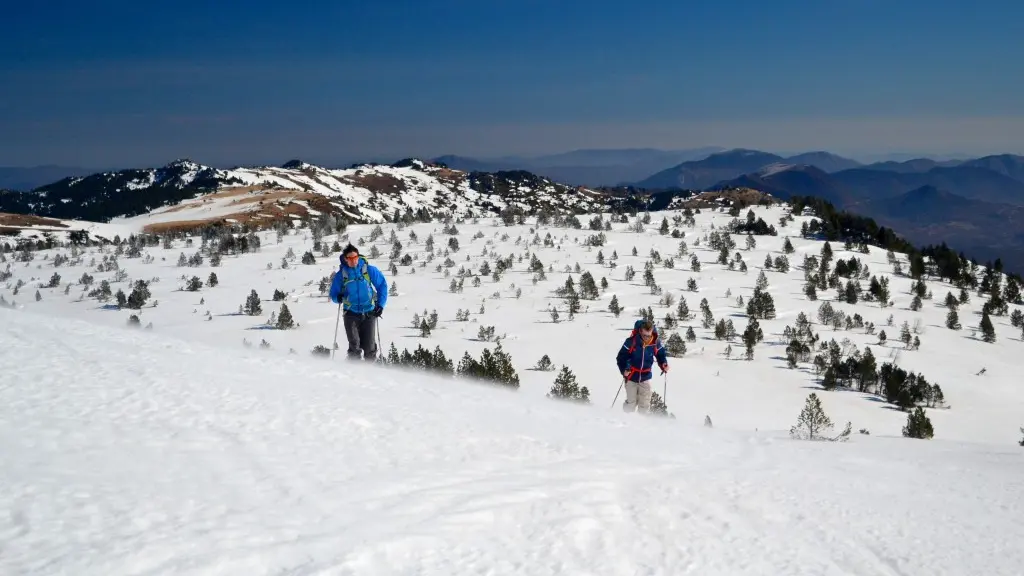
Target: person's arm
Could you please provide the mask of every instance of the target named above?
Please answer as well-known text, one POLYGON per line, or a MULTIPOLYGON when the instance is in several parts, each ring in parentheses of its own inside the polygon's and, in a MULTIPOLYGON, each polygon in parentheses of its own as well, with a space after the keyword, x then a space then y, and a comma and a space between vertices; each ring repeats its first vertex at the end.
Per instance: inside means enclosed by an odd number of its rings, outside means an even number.
POLYGON ((664 374, 668 370, 667 353, 665 347, 660 341, 657 343, 656 356, 659 366, 664 374))
POLYGON ((620 374, 624 374, 629 368, 629 358, 630 354, 629 349, 629 340, 627 339, 619 350, 616 360, 620 374))
POLYGON ((373 285, 377 293, 377 306, 383 309, 385 306, 387 301, 389 288, 386 279, 380 270, 380 269, 374 266, 368 266, 368 274, 373 285))
POLYGON ((333 303, 337 304, 341 301, 342 279, 342 275, 339 269, 334 273, 331 286, 329 290, 329 298, 333 303))

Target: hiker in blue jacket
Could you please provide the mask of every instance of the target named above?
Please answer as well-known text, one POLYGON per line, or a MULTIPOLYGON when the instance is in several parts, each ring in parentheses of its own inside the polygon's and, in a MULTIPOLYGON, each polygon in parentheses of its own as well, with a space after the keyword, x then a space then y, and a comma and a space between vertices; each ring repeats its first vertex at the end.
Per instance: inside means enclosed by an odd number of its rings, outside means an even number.
POLYGON ((642 319, 636 321, 630 337, 625 340, 617 355, 617 365, 625 381, 626 399, 622 409, 626 412, 632 412, 638 409, 643 413, 649 412, 652 394, 650 383, 653 374, 652 369, 656 364, 664 375, 669 368, 665 349, 652 322, 642 319))
POLYGON ((358 359, 361 353, 364 360, 372 361, 376 359, 378 352, 375 333, 377 319, 382 315, 388 296, 388 284, 382 272, 376 267, 368 264, 365 258, 361 257, 357 248, 350 244, 345 247, 340 258, 341 264, 338 272, 334 276, 329 292, 330 301, 343 306, 345 331, 348 341, 348 354, 351 359, 358 359))

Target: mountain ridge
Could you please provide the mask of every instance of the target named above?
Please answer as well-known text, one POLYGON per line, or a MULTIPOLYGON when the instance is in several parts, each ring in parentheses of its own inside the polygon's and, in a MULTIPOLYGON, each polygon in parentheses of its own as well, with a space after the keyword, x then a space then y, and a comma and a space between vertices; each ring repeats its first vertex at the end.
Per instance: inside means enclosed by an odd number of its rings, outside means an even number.
MULTIPOLYGON (((882 169, 873 169, 870 165, 830 174, 803 166, 789 166, 776 172, 746 174, 715 186, 745 186, 784 199, 794 196, 809 196, 822 198, 840 207, 874 219, 895 229, 914 243, 949 242, 970 255, 983 260, 1000 257, 1014 270, 1024 270, 1024 182, 982 166, 972 165, 932 166, 922 173, 882 169)), ((1001 158, 1001 164, 1011 174, 1013 163, 1001 158)))
POLYGON ((107 222, 146 217, 154 223, 185 220, 209 223, 223 219, 239 222, 301 218, 323 212, 334 213, 353 222, 381 221, 397 212, 449 212, 456 216, 495 212, 505 208, 585 210, 602 204, 601 198, 583 188, 564 185, 525 171, 505 171, 493 173, 454 171, 446 167, 410 158, 387 165, 360 164, 346 169, 329 169, 292 159, 281 166, 241 167, 227 170, 205 166, 188 159, 178 159, 162 167, 98 173, 83 177, 69 177, 24 193, 0 193, 0 212, 22 213, 55 218, 107 222))

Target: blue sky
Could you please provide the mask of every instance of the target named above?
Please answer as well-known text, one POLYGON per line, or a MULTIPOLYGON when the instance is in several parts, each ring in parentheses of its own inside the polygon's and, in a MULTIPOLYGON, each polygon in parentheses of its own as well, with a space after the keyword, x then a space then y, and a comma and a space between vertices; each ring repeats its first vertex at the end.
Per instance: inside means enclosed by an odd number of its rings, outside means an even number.
POLYGON ((327 164, 451 153, 480 156, 557 152, 575 148, 741 146, 777 151, 824 149, 851 154, 898 151, 986 153, 1024 151, 1024 77, 1021 66, 1024 1, 817 0, 613 1, 513 0, 311 1, 291 6, 279 1, 251 0, 245 3, 171 2, 17 2, 4 9, 0 58, 0 165, 56 164, 110 167, 154 165, 185 156, 210 164, 282 163, 294 157, 327 164))

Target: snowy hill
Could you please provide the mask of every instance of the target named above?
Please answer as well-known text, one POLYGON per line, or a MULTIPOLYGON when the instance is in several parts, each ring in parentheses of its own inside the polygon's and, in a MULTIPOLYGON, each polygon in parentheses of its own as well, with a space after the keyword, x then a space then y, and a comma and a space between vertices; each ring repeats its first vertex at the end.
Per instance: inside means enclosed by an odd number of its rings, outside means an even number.
POLYGON ((466 353, 475 358, 500 343, 518 375, 521 395, 544 397, 563 364, 588 388, 595 406, 609 406, 619 386, 614 358, 635 318, 649 308, 676 349, 667 383, 658 378, 656 392, 667 392, 668 409, 682 421, 699 424, 709 414, 716 426, 748 431, 787 431, 810 390, 822 391, 834 421, 877 436, 900 436, 912 406, 923 406, 934 427, 934 438, 1005 445, 1015 443, 1024 420, 1024 390, 1019 385, 1021 340, 1019 282, 976 268, 964 290, 949 283, 949 270, 924 268, 923 286, 910 276, 915 263, 881 248, 831 243, 827 269, 821 262, 826 243, 799 234, 814 217, 790 214, 788 205, 752 206, 748 221, 720 211, 650 213, 650 223, 605 214, 504 226, 497 217, 463 221, 351 226, 338 235, 332 219, 317 220, 310 228, 198 237, 123 237, 121 246, 79 246, 9 252, 0 261, 0 304, 111 326, 125 326, 131 316, 158 333, 217 346, 250 346, 272 357, 306 356, 317 346, 331 347, 337 310, 324 294, 342 245, 352 240, 386 274, 394 292, 380 326, 383 350, 440 349, 456 366, 466 353), (989 310, 995 342, 985 342, 980 327, 995 279, 1002 302, 989 310), (746 360, 743 338, 753 310, 762 334, 746 360), (284 304, 298 326, 283 331, 274 326, 284 304), (947 329, 947 294, 953 297, 960 330, 947 329), (888 306, 882 307, 872 280, 888 282, 888 306), (141 280, 142 309, 131 310, 126 303, 141 280), (253 290, 261 308, 249 315, 242 309, 253 290), (561 292, 571 277, 578 305, 561 292), (806 276, 815 279, 815 300, 808 298, 806 276), (546 354, 554 370, 533 370, 546 354), (732 225, 759 235, 723 234, 732 225), (613 298, 624 309, 619 317, 608 311, 613 298), (569 305, 579 306, 570 320, 569 305))
MULTIPOLYGON (((1021 448, 855 435, 849 443, 793 441, 776 431, 746 432, 720 426, 702 428, 692 405, 708 392, 686 364, 728 365, 707 355, 677 362, 679 420, 632 416, 605 407, 606 387, 597 383, 598 406, 576 406, 529 394, 381 367, 215 346, 171 335, 209 330, 211 326, 164 314, 151 332, 114 327, 119 312, 79 310, 90 322, 58 317, 75 306, 55 303, 17 311, 1 308, 0 435, 4 440, 0 480, 0 573, 11 574, 58 573, 111 576, 126 574, 464 574, 841 575, 1015 575, 1024 561, 1021 448)), ((712 382, 744 413, 779 411, 773 418, 795 422, 800 406, 779 399, 786 379, 739 384, 727 377, 712 382), (755 400, 743 399, 755 387, 767 390, 755 400)), ((554 356, 601 354, 566 336, 589 334, 579 321, 549 327, 554 356)), ((194 296, 161 290, 161 306, 143 313, 147 318, 194 296)), ((822 394, 827 411, 840 413, 850 393, 822 394)), ((326 330, 327 325, 308 323, 300 332, 326 330)), ((964 397, 956 411, 978 409, 964 397)), ((788 373, 764 366, 763 377, 788 373)))
POLYGON ((0 211, 61 219, 70 219, 129 225, 150 232, 194 230, 208 225, 240 224, 262 227, 331 213, 352 222, 382 222, 397 215, 469 217, 497 213, 504 208, 519 208, 529 212, 555 207, 577 211, 600 210, 606 206, 606 196, 583 188, 563 185, 527 172, 462 172, 412 159, 389 165, 362 165, 347 169, 329 169, 293 160, 281 167, 268 166, 222 170, 181 159, 161 168, 123 170, 67 179, 24 193, 0 192, 0 211))

